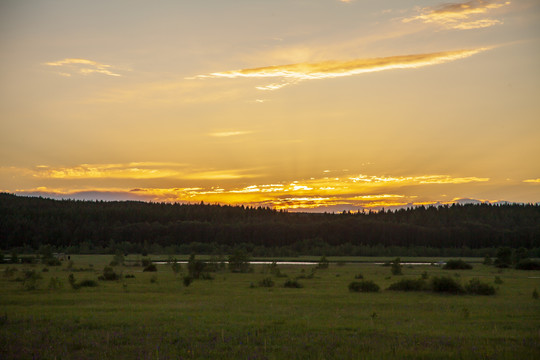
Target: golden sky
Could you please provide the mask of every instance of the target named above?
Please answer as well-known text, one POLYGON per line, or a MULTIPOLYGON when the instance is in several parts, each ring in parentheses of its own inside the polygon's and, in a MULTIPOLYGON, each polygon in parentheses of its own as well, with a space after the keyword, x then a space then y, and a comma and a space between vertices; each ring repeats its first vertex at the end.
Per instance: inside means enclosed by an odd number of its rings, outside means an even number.
POLYGON ((0 191, 60 198, 195 202, 265 206, 292 211, 334 211, 374 209, 470 201, 540 202, 540 1, 534 0, 492 1, 379 1, 357 0, 192 1, 94 0, 23 1, 7 0, 0 3, 0 191))

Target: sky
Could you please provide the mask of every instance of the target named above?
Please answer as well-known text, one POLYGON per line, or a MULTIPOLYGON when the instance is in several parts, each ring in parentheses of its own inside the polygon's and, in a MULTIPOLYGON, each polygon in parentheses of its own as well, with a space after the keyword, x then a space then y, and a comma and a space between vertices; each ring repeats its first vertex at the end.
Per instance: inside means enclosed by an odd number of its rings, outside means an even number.
POLYGON ((360 211, 462 202, 540 202, 540 1, 534 0, 409 1, 333 0, 201 0, 197 1, 97 0, 0 0, 0 192, 60 198, 223 204, 269 207, 289 211, 360 211))

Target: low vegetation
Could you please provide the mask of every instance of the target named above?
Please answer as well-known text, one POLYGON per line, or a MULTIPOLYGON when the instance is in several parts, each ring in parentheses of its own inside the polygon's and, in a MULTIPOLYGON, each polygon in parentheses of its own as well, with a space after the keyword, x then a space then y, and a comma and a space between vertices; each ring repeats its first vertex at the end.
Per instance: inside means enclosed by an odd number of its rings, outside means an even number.
POLYGON ((357 281, 351 282, 348 286, 349 291, 354 292, 379 292, 380 288, 379 285, 378 285, 371 280, 363 280, 361 281, 357 281))
POLYGON ((471 265, 460 259, 455 260, 455 259, 451 260, 448 260, 444 266, 443 265, 443 269, 450 270, 469 270, 473 268, 472 265, 471 265))
MULTIPOLYGON (((240 358, 283 359, 308 358, 347 359, 460 358, 535 359, 540 357, 540 339, 538 335, 538 270, 523 271, 512 268, 502 269, 480 264, 482 258, 463 260, 479 264, 458 276, 437 266, 423 265, 406 266, 403 276, 390 276, 390 269, 371 263, 355 263, 353 258, 342 259, 328 258, 331 264, 328 270, 315 270, 320 257, 312 257, 314 265, 253 265, 253 272, 232 272, 227 268, 205 266, 198 279, 191 278, 187 265, 175 273, 166 256, 151 255, 158 272, 144 272, 139 256, 127 256, 124 265, 109 266, 111 260, 109 256, 74 256, 71 268, 93 269, 82 273, 67 270, 67 261, 44 272, 41 264, 0 264, 0 358, 19 359, 37 358, 48 359, 179 359, 240 358), (96 277, 115 272, 117 281, 96 281, 96 277), (203 281, 203 274, 211 274, 214 281, 203 281), (278 274, 287 274, 286 279, 277 278, 278 274), (496 276, 504 282, 495 285, 496 276), (333 266, 339 260, 344 266, 333 266), (491 295, 488 302, 483 295, 491 295), (28 279, 36 280, 33 286, 28 279)), ((196 256, 192 262, 211 263, 211 257, 196 256)), ((384 258, 375 262, 384 262, 393 258, 384 258)), ((183 262, 189 258, 176 256, 183 262)))

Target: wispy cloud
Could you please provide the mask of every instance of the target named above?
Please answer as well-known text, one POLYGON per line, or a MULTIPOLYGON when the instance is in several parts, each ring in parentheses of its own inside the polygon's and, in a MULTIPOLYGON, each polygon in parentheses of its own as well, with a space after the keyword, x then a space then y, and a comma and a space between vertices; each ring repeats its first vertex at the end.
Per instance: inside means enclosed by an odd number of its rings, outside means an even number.
POLYGON ((425 23, 433 23, 451 29, 459 29, 464 30, 471 29, 484 28, 503 23, 499 20, 490 18, 483 18, 488 11, 500 8, 509 5, 510 1, 502 2, 498 2, 483 0, 472 0, 467 2, 457 3, 451 3, 442 5, 436 8, 428 7, 420 9, 420 15, 415 16, 404 19, 403 22, 417 21, 421 21, 425 23))
POLYGON ((258 86, 257 89, 264 90, 276 90, 288 85, 307 80, 335 78, 395 69, 405 69, 418 68, 431 65, 440 64, 469 57, 490 48, 484 47, 484 48, 409 55, 385 57, 379 58, 360 59, 345 61, 328 61, 313 63, 302 63, 254 68, 212 73, 210 74, 197 76, 197 78, 280 78, 281 82, 263 86, 258 86))
POLYGON ((208 134, 209 136, 216 137, 227 137, 245 135, 250 134, 253 132, 251 131, 226 131, 222 132, 215 132, 208 134))
POLYGON ((95 73, 116 77, 120 77, 121 75, 113 71, 113 67, 110 65, 100 63, 92 60, 75 58, 67 58, 59 61, 45 63, 44 65, 53 67, 57 67, 61 69, 60 75, 65 76, 71 76, 75 74, 87 75, 95 73))
POLYGON ((95 179, 132 179, 136 180, 153 179, 162 179, 166 178, 170 179, 209 180, 248 179, 260 176, 254 169, 227 169, 223 170, 209 169, 201 169, 195 168, 187 164, 175 163, 145 162, 132 162, 134 163, 116 164, 81 164, 76 166, 66 167, 60 167, 38 166, 33 169, 18 169, 10 168, 5 170, 40 179, 88 180, 95 179))

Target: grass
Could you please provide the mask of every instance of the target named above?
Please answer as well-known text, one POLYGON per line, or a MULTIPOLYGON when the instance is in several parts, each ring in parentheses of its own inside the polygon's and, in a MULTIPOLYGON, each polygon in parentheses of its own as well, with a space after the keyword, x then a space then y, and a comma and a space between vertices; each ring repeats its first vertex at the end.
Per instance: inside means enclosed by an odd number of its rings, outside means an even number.
MULTIPOLYGON (((0 324, 0 358, 19 359, 98 359, 248 359, 405 359, 409 358, 466 359, 531 359, 540 358, 540 301, 531 295, 539 285, 540 271, 503 270, 479 264, 456 279, 464 285, 473 277, 492 284, 497 275, 502 281, 495 296, 454 295, 382 290, 377 293, 350 292, 348 286, 359 272, 386 290, 393 283, 402 279, 418 279, 425 270, 432 276, 454 275, 435 266, 403 267, 403 276, 392 276, 388 267, 364 263, 352 263, 352 257, 345 266, 336 266, 331 258, 329 269, 317 270, 312 278, 302 278, 303 289, 281 287, 286 280, 262 272, 265 266, 255 266, 254 273, 213 272, 214 280, 196 280, 188 287, 184 286, 185 267, 176 276, 169 265, 157 265, 157 272, 143 272, 143 267, 114 267, 118 273, 135 274, 135 278, 123 278, 118 281, 98 281, 98 287, 70 288, 65 264, 43 273, 37 290, 26 290, 22 282, 14 281, 26 269, 41 269, 40 265, 15 265, 19 270, 9 277, 4 277, 4 269, 9 265, 0 265, 0 317, 5 318, 0 324), (277 284, 273 287, 249 287, 270 276, 277 284), (52 277, 60 279, 64 286, 49 290, 47 285, 52 277), (158 281, 151 282, 153 275, 158 281)), ((74 267, 94 270, 76 274, 76 278, 96 280, 113 256, 72 256, 74 267)), ((310 273, 314 266, 279 266, 281 272, 291 279, 310 273)))

